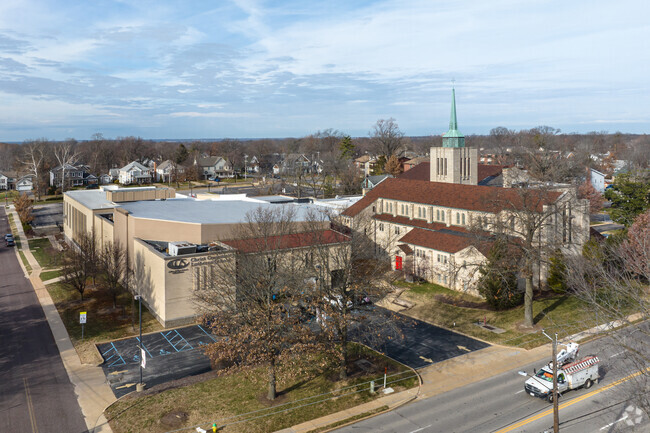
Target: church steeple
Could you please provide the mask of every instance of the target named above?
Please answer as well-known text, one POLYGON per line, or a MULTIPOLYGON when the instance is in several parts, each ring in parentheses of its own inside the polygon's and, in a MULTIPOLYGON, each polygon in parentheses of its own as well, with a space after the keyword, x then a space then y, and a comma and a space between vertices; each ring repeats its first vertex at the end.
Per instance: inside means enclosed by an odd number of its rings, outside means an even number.
POLYGON ((442 144, 443 147, 465 147, 465 140, 463 135, 458 130, 457 118, 456 114, 455 93, 455 88, 452 87, 452 99, 450 119, 448 132, 443 135, 442 144))

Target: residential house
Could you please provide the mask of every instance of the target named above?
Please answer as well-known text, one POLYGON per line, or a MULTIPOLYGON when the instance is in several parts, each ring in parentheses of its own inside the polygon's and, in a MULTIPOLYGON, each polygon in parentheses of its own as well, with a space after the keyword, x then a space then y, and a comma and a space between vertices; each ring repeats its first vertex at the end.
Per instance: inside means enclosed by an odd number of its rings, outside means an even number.
POLYGON ((588 171, 590 171, 590 181, 595 190, 602 194, 604 193, 605 187, 605 174, 592 168, 588 171))
POLYGON ((289 174, 301 172, 306 173, 311 171, 312 167, 310 159, 303 154, 292 153, 285 155, 280 167, 280 171, 283 173, 289 173, 289 174))
POLYGON ((181 177, 185 172, 185 167, 170 160, 166 160, 156 167, 155 173, 155 177, 157 182, 169 182, 174 179, 175 176, 181 177))
POLYGON ((32 191, 34 187, 34 180, 33 182, 34 176, 32 175, 26 175, 21 177, 20 177, 18 181, 16 182, 15 189, 20 192, 25 192, 32 191))
POLYGON ((111 175, 109 174, 103 174, 98 177, 99 184, 104 185, 112 183, 113 179, 111 175))
POLYGON ((197 165, 199 169, 199 174, 205 179, 209 179, 217 177, 234 177, 234 172, 233 167, 227 159, 217 156, 209 156, 207 157, 200 157, 194 160, 194 165, 197 165))
POLYGON ((49 171, 50 178, 49 185, 58 188, 62 187, 63 179, 65 176, 66 188, 79 186, 83 186, 85 184, 84 179, 86 178, 89 171, 89 167, 83 164, 66 164, 63 166, 58 166, 49 171))
POLYGON ((374 170, 376 166, 377 160, 374 156, 371 156, 366 154, 354 160, 354 164, 361 172, 364 177, 370 175, 374 170))
POLYGON ((0 190, 11 190, 15 189, 15 183, 16 175, 15 173, 7 172, 0 172, 0 190))
POLYGON ((382 174, 384 175, 366 176, 362 183, 362 194, 365 195, 369 191, 382 182, 388 178, 393 178, 393 176, 389 174, 382 174))
POLYGON ((151 183, 152 180, 151 171, 149 168, 143 165, 136 161, 133 161, 120 169, 118 178, 120 183, 124 185, 137 184, 144 184, 151 183))

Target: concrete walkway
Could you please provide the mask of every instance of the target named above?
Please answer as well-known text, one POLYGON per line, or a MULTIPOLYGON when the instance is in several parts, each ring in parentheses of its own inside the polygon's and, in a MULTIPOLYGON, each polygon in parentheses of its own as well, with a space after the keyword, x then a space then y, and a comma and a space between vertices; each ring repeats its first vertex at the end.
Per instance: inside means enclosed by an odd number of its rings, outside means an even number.
POLYGON ((96 433, 113 433, 103 414, 105 408, 116 400, 106 380, 101 367, 90 365, 82 364, 58 312, 45 286, 39 277, 42 269, 30 250, 27 238, 23 230, 18 216, 13 207, 9 209, 4 209, 8 214, 12 214, 21 244, 21 249, 32 269, 31 276, 26 270, 16 248, 18 260, 26 276, 30 281, 36 293, 55 340, 65 368, 74 387, 89 432, 96 433))

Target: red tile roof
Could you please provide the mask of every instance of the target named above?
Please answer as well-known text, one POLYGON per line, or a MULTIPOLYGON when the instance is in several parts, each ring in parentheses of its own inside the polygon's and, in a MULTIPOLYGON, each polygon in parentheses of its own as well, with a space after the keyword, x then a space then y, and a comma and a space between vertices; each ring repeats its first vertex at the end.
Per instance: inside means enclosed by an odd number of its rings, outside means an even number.
MULTIPOLYGON (((405 179, 426 181, 430 181, 430 162, 422 162, 398 176, 399 179, 405 179)), ((500 165, 477 164, 477 180, 480 182, 490 176, 498 176, 506 166, 500 165)))
POLYGON ((401 179, 405 179, 426 181, 430 180, 430 162, 421 162, 398 176, 397 178, 401 179))
POLYGON ((408 244, 420 246, 450 253, 455 253, 464 249, 473 244, 474 239, 467 237, 436 231, 418 228, 414 228, 398 241, 408 244))
POLYGON ((503 165, 498 165, 478 164, 477 172, 477 176, 478 182, 480 182, 488 177, 493 176, 497 176, 502 173, 503 169, 507 167, 503 165))
POLYGON ((310 246, 328 244, 343 243, 349 241, 349 237, 341 233, 329 229, 320 231, 300 233, 285 235, 272 236, 265 238, 255 238, 228 240, 222 241, 225 244, 245 253, 269 251, 279 249, 286 249, 306 247, 310 246))
POLYGON ((541 212, 544 204, 554 203, 561 194, 560 192, 529 189, 492 187, 488 186, 454 184, 412 180, 400 178, 387 179, 368 192, 366 196, 344 211, 342 215, 354 217, 379 198, 397 200, 428 205, 434 205, 451 208, 495 213, 504 209, 515 209, 522 210, 527 208, 541 212))
POLYGON ((377 214, 372 217, 378 221, 383 221, 395 224, 399 224, 407 226, 418 227, 433 230, 441 230, 443 229, 457 231, 461 233, 471 233, 466 229, 459 226, 450 225, 449 227, 444 223, 435 222, 429 223, 427 221, 420 219, 409 219, 408 217, 400 216, 394 216, 391 214, 377 214))
POLYGON ((398 241, 408 244, 450 253, 454 254, 470 246, 476 247, 483 255, 487 254, 492 245, 493 241, 489 238, 467 235, 458 232, 429 230, 418 228, 414 228, 398 241))

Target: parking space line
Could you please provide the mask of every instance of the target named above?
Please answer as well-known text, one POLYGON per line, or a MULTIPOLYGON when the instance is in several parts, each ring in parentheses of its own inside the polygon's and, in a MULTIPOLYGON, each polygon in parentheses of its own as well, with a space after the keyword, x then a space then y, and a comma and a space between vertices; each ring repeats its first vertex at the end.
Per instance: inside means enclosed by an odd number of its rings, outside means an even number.
POLYGON ((211 335, 206 331, 202 327, 201 325, 197 325, 199 329, 204 332, 207 336, 213 340, 213 342, 214 342, 218 341, 211 335))
POLYGON ((189 350, 193 349, 192 345, 176 330, 172 330, 166 334, 161 332, 161 334, 176 351, 179 352, 185 350, 189 350), (185 343, 180 349, 178 348, 183 342, 185 343), (186 349, 188 345, 190 349, 186 349), (172 334, 171 339, 169 336, 172 334), (176 344, 172 341, 175 340, 176 344), (175 338, 178 337, 178 339, 175 338))
POLYGON ((104 357, 106 363, 112 359, 117 356, 118 358, 110 364, 108 366, 109 368, 114 366, 117 365, 125 365, 126 363, 121 355, 115 346, 113 342, 110 343, 111 347, 111 348, 102 354, 102 357, 104 357), (113 356, 112 354, 109 358, 105 358, 108 354, 113 351, 114 351, 113 356))
POLYGON ((135 337, 138 342, 139 342, 141 346, 146 352, 150 358, 154 358, 153 357, 145 345, 140 341, 139 337, 135 337))

